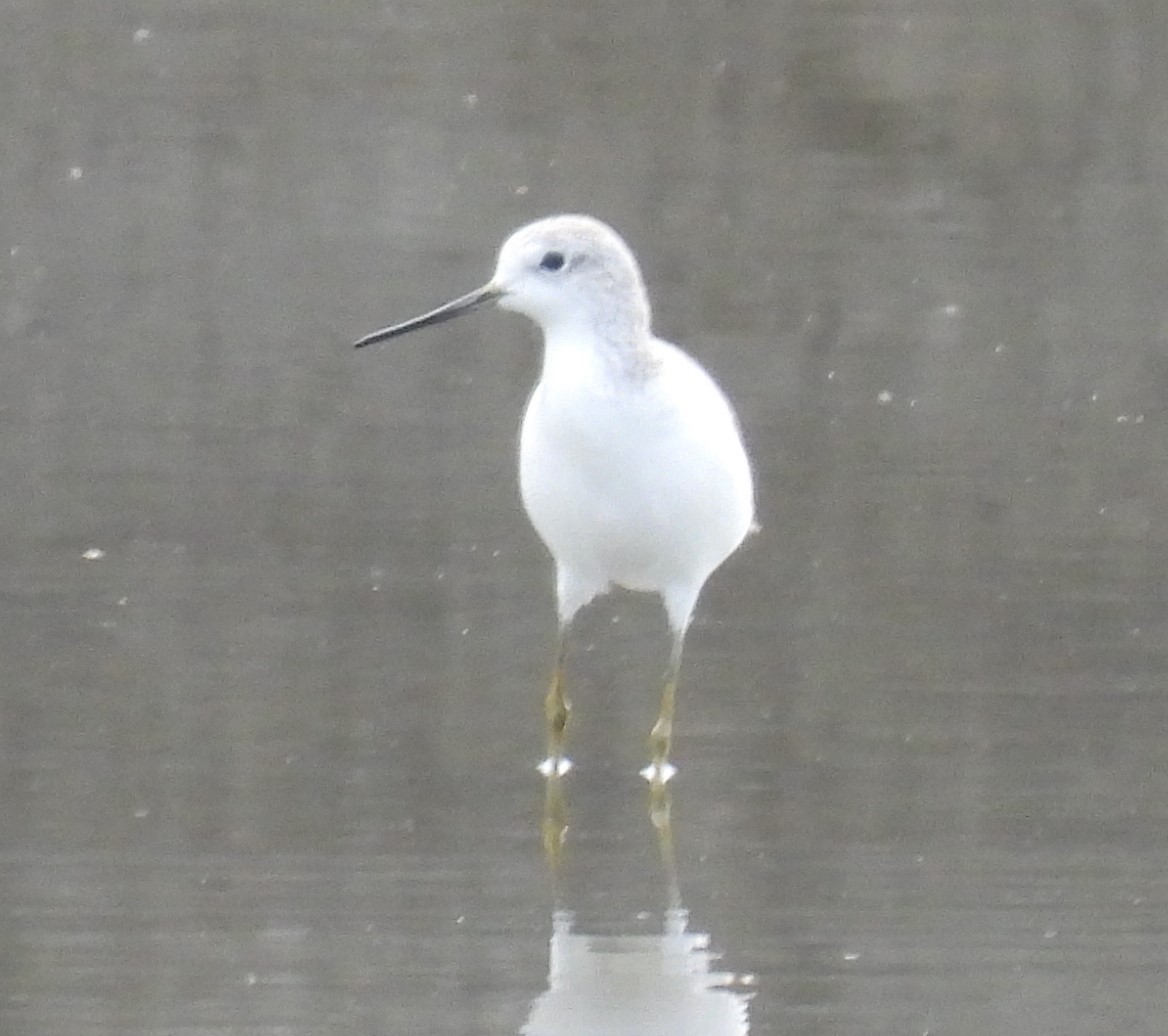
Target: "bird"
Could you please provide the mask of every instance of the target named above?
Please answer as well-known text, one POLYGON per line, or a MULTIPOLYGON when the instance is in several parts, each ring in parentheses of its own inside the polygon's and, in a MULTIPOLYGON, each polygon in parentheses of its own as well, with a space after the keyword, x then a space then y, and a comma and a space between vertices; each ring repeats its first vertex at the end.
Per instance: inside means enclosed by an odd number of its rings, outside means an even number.
POLYGON ((711 375, 689 353, 653 334, 649 299, 637 258, 619 234, 599 218, 565 213, 540 219, 515 230, 499 248, 494 274, 485 285, 414 318, 369 333, 354 343, 359 349, 455 318, 492 303, 530 318, 543 331, 542 367, 522 417, 518 459, 520 494, 526 513, 553 560, 558 619, 552 672, 544 702, 548 751, 539 769, 547 776, 568 772, 565 739, 571 705, 566 689, 565 666, 571 622, 585 605, 614 587, 660 595, 672 637, 656 721, 649 735, 650 763, 641 774, 660 787, 675 773, 670 757, 677 688, 685 639, 703 585, 756 526, 753 471, 734 408, 711 375))

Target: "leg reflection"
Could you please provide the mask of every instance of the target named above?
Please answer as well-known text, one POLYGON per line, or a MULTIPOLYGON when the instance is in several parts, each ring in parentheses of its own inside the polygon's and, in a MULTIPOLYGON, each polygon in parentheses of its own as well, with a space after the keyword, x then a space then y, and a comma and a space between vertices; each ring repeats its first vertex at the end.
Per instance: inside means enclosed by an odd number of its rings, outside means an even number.
MULTIPOLYGON (((568 1033, 669 1033, 674 1036, 749 1036, 748 993, 739 988, 736 975, 715 969, 717 954, 710 950, 710 934, 688 929, 689 917, 680 896, 673 836, 671 795, 663 781, 649 784, 648 818, 659 848, 668 899, 660 935, 649 934, 639 920, 633 933, 610 932, 600 935, 576 930, 576 915, 566 901, 564 885, 567 873, 577 871, 566 862, 567 807, 564 781, 557 775, 546 779, 542 833, 543 849, 552 874, 555 894, 546 988, 533 1000, 526 1022, 519 1031, 524 1036, 564 1036, 568 1033)), ((595 880, 596 874, 585 869, 584 880, 595 880)))
POLYGON ((651 782, 649 790, 649 819, 656 833, 663 873, 666 885, 668 901, 667 906, 669 910, 680 909, 681 901, 673 837, 672 819, 671 815, 672 805, 671 793, 665 783, 651 782))
POLYGON ((568 828, 566 800, 563 787, 563 780, 559 773, 553 772, 546 776, 543 816, 541 828, 542 834, 542 845, 545 859, 554 880, 559 876, 568 828))

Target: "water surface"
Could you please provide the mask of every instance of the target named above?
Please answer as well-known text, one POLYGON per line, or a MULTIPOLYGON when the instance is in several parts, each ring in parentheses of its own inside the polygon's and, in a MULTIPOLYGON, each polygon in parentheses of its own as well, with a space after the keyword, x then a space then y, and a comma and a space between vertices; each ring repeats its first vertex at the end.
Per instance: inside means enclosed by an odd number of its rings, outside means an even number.
POLYGON ((0 712, 0 1023, 5 1034, 520 1033, 554 997, 550 953, 658 948, 730 983, 712 992, 751 1033, 1163 1033, 1168 892, 1168 697, 1165 187, 1168 183, 1168 15, 1152 4, 805 2, 719 4, 273 4, 13 3, 2 17, 5 244, 0 409, 3 693, 0 712), (563 857, 555 880, 541 852, 540 703, 554 630, 549 565, 516 500, 513 451, 520 409, 539 368, 535 333, 514 315, 486 313, 362 354, 351 340, 484 282, 502 237, 527 219, 562 210, 588 210, 617 225, 643 260, 661 333, 690 347, 735 399, 757 468, 763 529, 709 584, 690 638, 678 714, 671 887, 639 777, 667 641, 656 604, 627 595, 600 602, 582 618, 570 660, 575 711, 563 857))

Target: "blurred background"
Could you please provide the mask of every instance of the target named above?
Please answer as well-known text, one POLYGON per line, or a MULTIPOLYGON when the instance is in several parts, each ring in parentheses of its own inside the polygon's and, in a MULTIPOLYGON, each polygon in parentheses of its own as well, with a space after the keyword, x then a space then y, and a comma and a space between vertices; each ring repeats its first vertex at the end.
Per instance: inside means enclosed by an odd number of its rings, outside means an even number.
POLYGON ((1168 428, 1168 241, 1168 7, 1154 0, 785 0, 613 2, 10 0, 1 13, 0 558, 0 1028, 7 1034, 536 1033, 562 1001, 558 1032, 660 1032, 646 979, 637 1025, 587 1028, 590 1007, 617 1002, 594 975, 578 998, 563 997, 586 954, 660 955, 661 969, 690 969, 703 1033, 1164 1033, 1168 923, 1168 428), (514 469, 518 416, 540 366, 537 333, 519 317, 490 311, 359 354, 352 340, 485 282, 500 242, 515 226, 556 211, 588 211, 614 224, 641 258, 662 335, 686 345, 734 399, 757 469, 761 531, 709 582, 688 640, 674 751, 674 875, 662 862, 640 777, 667 641, 655 600, 616 594, 581 616, 569 662, 575 710, 564 857, 555 876, 540 853, 542 712, 554 624, 550 564, 519 506, 514 469), (569 929, 596 937, 569 953, 569 929))

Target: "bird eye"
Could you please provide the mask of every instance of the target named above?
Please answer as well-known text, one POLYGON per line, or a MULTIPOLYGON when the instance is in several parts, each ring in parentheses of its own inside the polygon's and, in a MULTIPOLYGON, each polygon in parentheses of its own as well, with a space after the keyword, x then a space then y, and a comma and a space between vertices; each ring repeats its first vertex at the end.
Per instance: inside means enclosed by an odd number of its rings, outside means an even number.
POLYGON ((565 257, 561 252, 555 251, 549 251, 540 260, 539 267, 544 270, 554 272, 562 268, 565 262, 565 257))

